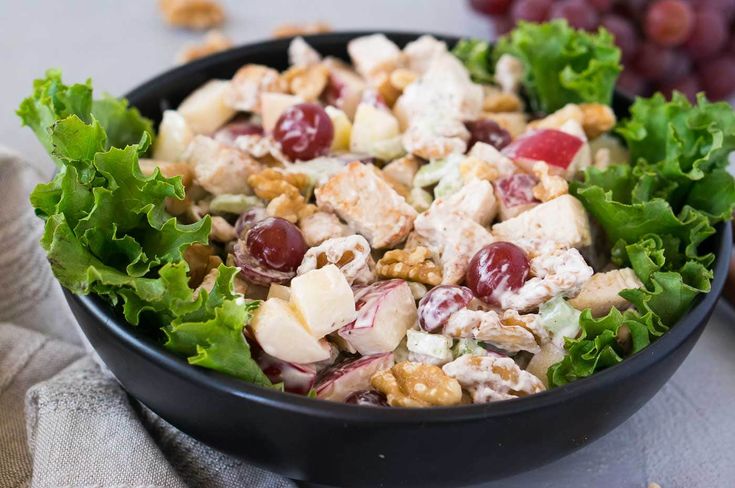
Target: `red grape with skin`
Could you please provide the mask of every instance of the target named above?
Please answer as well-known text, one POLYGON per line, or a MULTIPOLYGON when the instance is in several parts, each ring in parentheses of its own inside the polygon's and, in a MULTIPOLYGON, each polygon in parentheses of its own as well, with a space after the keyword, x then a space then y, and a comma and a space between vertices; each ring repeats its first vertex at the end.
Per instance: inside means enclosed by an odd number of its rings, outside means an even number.
POLYGON ((646 13, 644 28, 647 37, 663 47, 673 47, 682 44, 689 36, 694 26, 694 13, 691 5, 683 0, 658 0, 651 4, 646 13))
POLYGON ((439 332, 447 322, 451 314, 468 306, 474 297, 470 289, 462 286, 446 285, 441 285, 432 289, 419 301, 418 312, 419 323, 422 328, 428 332, 439 332))
POLYGON ((647 41, 640 45, 635 63, 635 67, 638 72, 647 79, 653 81, 658 81, 666 79, 676 61, 674 52, 670 49, 662 47, 650 41, 647 41))
POLYGON ((473 9, 478 12, 485 15, 502 15, 508 12, 513 0, 470 0, 470 4, 473 9))
POLYGON ((583 0, 560 0, 553 3, 551 7, 549 16, 553 19, 559 18, 566 19, 571 26, 578 29, 582 29, 590 31, 595 29, 598 25, 599 19, 597 12, 588 4, 583 0))
POLYGON ((363 406, 378 407, 389 407, 386 396, 382 393, 375 390, 362 390, 353 393, 345 399, 345 403, 363 406))
POLYGON ((680 92, 686 96, 692 103, 696 100, 696 95, 701 89, 700 81, 696 74, 691 73, 672 82, 665 82, 660 85, 659 89, 666 97, 670 99, 673 92, 676 91, 680 92))
POLYGON ((621 49, 623 59, 626 63, 630 61, 634 58, 637 51, 639 39, 634 26, 628 19, 616 14, 606 14, 601 21, 601 25, 607 29, 614 37, 616 45, 621 49))
POLYGON ((478 298, 489 304, 498 305, 500 297, 505 292, 519 290, 529 276, 530 266, 528 258, 521 248, 509 242, 495 242, 484 247, 476 253, 469 263, 466 276, 466 284, 478 298))
POLYGON ((694 3, 695 10, 705 9, 717 12, 721 15, 726 22, 730 22, 735 20, 735 0, 695 0, 694 3))
POLYGON ((607 12, 613 7, 614 0, 586 0, 588 4, 595 8, 598 12, 603 13, 607 12))
POLYGON ((524 20, 534 22, 542 22, 548 19, 549 10, 552 4, 552 0, 519 0, 511 7, 511 17, 515 23, 521 20, 524 20))
POLYGON ((618 78, 617 85, 621 90, 629 94, 645 94, 648 90, 648 84, 645 78, 640 74, 630 67, 625 67, 618 78))
POLYGON ((705 59, 715 54, 722 49, 727 41, 728 33, 727 26, 723 17, 717 12, 713 10, 700 10, 695 13, 695 21, 691 34, 685 43, 684 48, 691 58, 695 59, 705 59))
POLYGON ((715 100, 727 99, 735 94, 735 54, 723 56, 715 59, 702 62, 699 71, 702 84, 709 98, 715 100))
POLYGON ((279 143, 284 154, 293 161, 302 160, 310 160, 328 153, 334 136, 334 129, 331 120, 326 112, 320 105, 313 103, 302 103, 290 107, 279 117, 273 132, 274 139, 279 143))
POLYGON ((489 144, 499 150, 509 145, 512 139, 508 131, 499 126, 495 121, 488 119, 477 119, 479 120, 465 122, 466 127, 470 133, 470 139, 466 148, 471 149, 477 141, 489 144))
POLYGON ((308 248, 300 229, 288 221, 278 217, 270 217, 255 224, 247 233, 246 244, 248 253, 268 269, 285 272, 294 272, 301 263, 308 248))

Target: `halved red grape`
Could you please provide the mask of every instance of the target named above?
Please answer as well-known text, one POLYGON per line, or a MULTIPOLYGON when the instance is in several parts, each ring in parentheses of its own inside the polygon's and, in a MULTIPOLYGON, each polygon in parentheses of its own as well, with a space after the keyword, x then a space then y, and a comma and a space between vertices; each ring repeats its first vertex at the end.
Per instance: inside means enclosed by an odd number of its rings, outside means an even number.
POLYGON ((484 247, 474 255, 469 264, 466 276, 466 284, 478 298, 490 304, 499 304, 499 297, 508 290, 514 291, 519 289, 525 282, 529 274, 530 265, 526 254, 520 247, 508 242, 495 242, 484 247))
POLYGON ((623 60, 627 62, 634 58, 638 47, 638 35, 634 26, 631 21, 617 14, 608 14, 603 17, 600 24, 607 29, 614 37, 616 45, 621 49, 623 60))
POLYGON ((215 132, 214 139, 220 142, 232 145, 238 136, 253 135, 263 135, 264 131, 262 126, 247 120, 237 120, 229 123, 215 132))
POLYGON ((672 47, 682 44, 689 36, 694 26, 694 12, 691 6, 683 0, 658 0, 651 4, 646 13, 644 28, 646 35, 652 40, 661 46, 672 47))
POLYGON ((446 324, 451 314, 466 307, 471 302, 474 297, 470 289, 462 286, 442 285, 432 289, 419 301, 418 312, 419 323, 422 328, 428 332, 440 331, 442 327, 446 324))
POLYGON ((246 242, 248 252, 264 266, 277 271, 290 272, 295 271, 301 263, 308 247, 299 228, 285 219, 274 217, 270 217, 255 224, 247 233, 246 242))
POLYGON ((523 20, 534 22, 542 22, 548 19, 549 11, 552 4, 552 0, 519 0, 511 7, 511 18, 516 22, 523 20))
POLYGON ((528 205, 534 203, 541 203, 533 195, 533 189, 539 181, 535 177, 525 173, 517 173, 510 176, 497 180, 494 184, 496 195, 504 207, 511 208, 523 205, 528 205))
POLYGON ((380 407, 387 407, 388 405, 386 396, 382 393, 375 390, 363 390, 352 393, 345 399, 345 403, 363 406, 380 407))
POLYGON ((464 122, 466 127, 470 133, 470 139, 467 146, 469 150, 478 142, 490 144, 499 150, 507 146, 511 142, 512 138, 508 131, 499 126, 495 121, 488 119, 479 119, 477 120, 464 122))
POLYGON ((331 120, 326 112, 320 105, 313 103, 301 103, 288 108, 279 118, 273 132, 274 139, 279 143, 284 154, 291 160, 310 160, 328 153, 334 136, 334 129, 331 120))
POLYGON ((233 248, 233 252, 236 266, 240 269, 240 275, 247 281, 263 286, 267 286, 273 283, 286 284, 296 275, 295 271, 289 272, 275 270, 262 265, 260 261, 251 255, 244 240, 240 239, 235 242, 233 248))
POLYGON ((596 28, 599 20, 597 12, 587 3, 583 0, 560 0, 553 3, 551 7, 549 15, 551 19, 560 18, 566 19, 571 26, 578 29, 592 30, 596 28))
POLYGON ((700 78, 703 86, 709 98, 715 100, 726 99, 730 96, 735 95, 735 54, 704 61, 699 68, 700 78))
POLYGON ((704 59, 718 52, 727 42, 728 30, 725 20, 720 13, 714 10, 705 9, 703 10, 698 10, 695 14, 694 26, 690 35, 684 45, 686 52, 694 59, 704 59))
POLYGON ((266 210, 262 207, 255 207, 241 214, 236 221, 235 226, 235 230, 238 236, 244 237, 244 233, 248 231, 254 224, 268 217, 266 210))

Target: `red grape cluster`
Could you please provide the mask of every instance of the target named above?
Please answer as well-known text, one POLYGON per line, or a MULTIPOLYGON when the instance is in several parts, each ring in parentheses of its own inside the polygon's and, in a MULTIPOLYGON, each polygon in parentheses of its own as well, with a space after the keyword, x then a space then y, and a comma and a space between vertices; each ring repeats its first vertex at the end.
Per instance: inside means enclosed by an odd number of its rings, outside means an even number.
POLYGON ((491 0, 470 0, 472 9, 491 18, 498 35, 506 33, 520 20, 539 22, 564 17, 573 27, 590 30, 603 26, 612 33, 622 52, 624 68, 618 82, 621 89, 633 94, 647 95, 656 90, 668 95, 675 89, 693 99, 697 92, 704 90, 711 100, 726 99, 735 95, 735 0, 491 0))

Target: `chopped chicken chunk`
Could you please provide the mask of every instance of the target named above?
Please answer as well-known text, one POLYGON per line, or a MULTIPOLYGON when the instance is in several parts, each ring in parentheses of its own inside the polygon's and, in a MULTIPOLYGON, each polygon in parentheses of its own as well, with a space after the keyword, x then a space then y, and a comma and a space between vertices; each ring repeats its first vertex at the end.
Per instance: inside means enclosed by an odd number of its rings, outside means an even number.
POLYGON ((396 44, 391 41, 383 34, 372 34, 374 35, 365 36, 354 39, 349 42, 347 48, 348 52, 357 72, 366 78, 370 79, 381 73, 389 73, 401 65, 402 59, 402 53, 396 44))
POLYGON ((596 273, 583 285, 578 295, 569 301, 570 305, 580 310, 590 308, 594 317, 598 317, 606 315, 612 307, 622 310, 630 306, 629 302, 619 295, 620 290, 643 287, 642 283, 631 268, 614 269, 604 273, 596 273))
POLYGON ((241 151, 203 135, 198 135, 191 142, 184 155, 184 159, 194 167, 195 182, 213 195, 228 194, 241 194, 250 191, 246 180, 249 176, 262 170, 262 165, 257 161, 241 151))
POLYGON ((315 190, 317 203, 320 208, 334 211, 356 231, 366 237, 374 249, 390 248, 405 240, 412 227, 417 212, 379 175, 374 167, 356 161, 348 164, 344 171, 333 176, 322 186, 315 190))
POLYGON ((520 325, 505 323, 499 314, 493 310, 487 311, 463 309, 452 313, 442 333, 455 338, 469 338, 487 342, 510 353, 514 353, 520 351, 539 352, 540 348, 532 332, 520 325))
POLYGON ((403 51, 408 69, 420 75, 426 72, 435 58, 448 53, 446 43, 442 41, 439 41, 432 36, 428 35, 423 35, 416 40, 409 43, 405 46, 403 51))
POLYGON ((349 230, 347 226, 340 222, 339 218, 334 213, 328 212, 318 211, 313 214, 300 219, 298 223, 306 242, 308 246, 317 246, 328 239, 344 236, 348 234, 349 230))
POLYGON ((319 53, 306 42, 301 36, 294 38, 289 45, 288 52, 289 62, 292 66, 305 67, 317 64, 321 61, 321 57, 319 53))
POLYGON ((299 275, 303 274, 330 264, 336 265, 344 275, 350 285, 356 284, 361 285, 369 284, 377 280, 374 270, 375 264, 370 253, 371 249, 366 239, 360 235, 350 235, 350 236, 328 239, 318 246, 310 248, 305 255, 302 262, 297 271, 299 275))
POLYGON ((591 240, 589 220, 586 212, 580 201, 570 195, 566 194, 536 206, 518 216, 494 225, 492 229, 495 239, 505 241, 515 241, 523 239, 539 239, 551 241, 562 247, 574 247, 581 248, 591 244, 591 240))
POLYGON ((227 105, 235 110, 249 112, 260 112, 261 108, 260 102, 262 93, 267 92, 275 92, 280 93, 285 92, 286 87, 282 81, 279 72, 272 68, 256 64, 247 64, 239 69, 233 77, 228 91, 226 92, 224 100, 227 105))

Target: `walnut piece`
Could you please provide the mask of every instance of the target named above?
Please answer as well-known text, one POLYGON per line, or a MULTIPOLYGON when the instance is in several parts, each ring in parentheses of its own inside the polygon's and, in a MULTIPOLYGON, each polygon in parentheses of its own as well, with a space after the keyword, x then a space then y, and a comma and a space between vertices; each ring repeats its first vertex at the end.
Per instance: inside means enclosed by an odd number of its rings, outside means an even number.
POLYGON ((582 121, 582 125, 588 139, 593 139, 610 130, 616 125, 616 117, 612 108, 607 105, 598 103, 584 103, 579 106, 583 114, 582 121))
POLYGON ((224 22, 225 16, 224 11, 218 2, 214 0, 159 0, 159 8, 164 18, 170 25, 197 30, 205 30, 219 25, 224 22))
POLYGON ((380 371, 373 375, 371 379, 372 386, 386 395, 389 406, 400 407, 418 407, 447 406, 459 404, 462 398, 462 390, 458 381, 448 376, 438 366, 427 364, 404 361, 394 365, 391 369, 380 371))
POLYGON ((442 367, 443 371, 448 375, 458 380, 462 387, 470 392, 474 403, 485 403, 493 401, 517 398, 542 391, 546 388, 539 379, 526 371, 521 370, 511 358, 493 354, 485 356, 464 355, 442 367))
POLYGON ((491 162, 479 158, 474 156, 469 156, 460 162, 459 169, 460 174, 464 182, 466 183, 474 179, 485 180, 493 182, 499 179, 501 174, 497 166, 491 162))
POLYGON ((440 267, 431 260, 431 252, 426 247, 418 246, 411 250, 397 249, 388 251, 378 262, 376 267, 376 271, 379 277, 388 279, 397 278, 427 284, 433 286, 440 284, 442 280, 442 272, 440 267))
POLYGON ((317 100, 327 85, 329 74, 328 68, 322 64, 317 64, 306 66, 293 66, 281 75, 281 81, 284 86, 288 87, 288 91, 293 94, 302 98, 306 101, 313 101, 317 100))
POLYGON ((535 163, 532 169, 535 177, 539 180, 538 184, 534 186, 532 191, 535 198, 544 202, 548 201, 568 193, 568 183, 564 177, 557 175, 550 175, 548 165, 544 162, 540 161, 535 163))
POLYGON ((280 217, 295 223, 301 219, 313 214, 316 210, 315 206, 307 203, 301 191, 306 189, 310 183, 308 176, 300 173, 284 173, 271 168, 267 168, 248 177, 248 182, 257 196, 269 202, 266 208, 268 216, 280 217))
POLYGON ((500 127, 508 131, 512 138, 515 139, 525 132, 527 127, 527 122, 526 115, 521 112, 483 112, 480 118, 484 118, 492 120, 497 123, 500 127))
POLYGON ((311 23, 304 23, 300 24, 290 23, 285 23, 275 28, 272 33, 273 37, 280 38, 314 34, 325 33, 332 31, 331 25, 325 22, 315 22, 311 23))
POLYGON ((362 236, 356 234, 351 236, 328 239, 318 246, 310 248, 306 253, 297 271, 298 275, 332 264, 336 265, 344 275, 350 285, 357 284, 364 285, 374 282, 376 278, 374 271, 375 264, 370 253, 371 249, 366 239, 362 236))
POLYGON ((192 244, 184 251, 183 256, 189 267, 189 285, 192 289, 198 287, 212 268, 216 268, 223 261, 215 254, 215 250, 211 246, 200 244, 192 244))
POLYGON ((506 91, 502 91, 497 88, 490 86, 483 86, 484 97, 483 100, 483 112, 518 112, 523 110, 523 104, 519 96, 512 92, 506 91))
POLYGON ((229 38, 217 30, 212 30, 207 33, 202 43, 193 45, 186 46, 177 56, 176 61, 180 64, 184 64, 192 61, 230 48, 233 44, 229 38))

